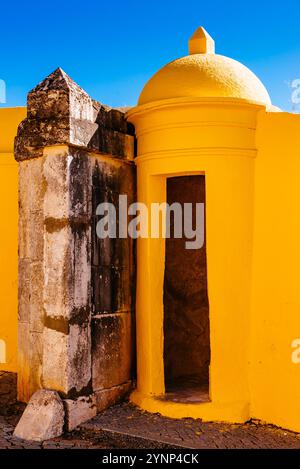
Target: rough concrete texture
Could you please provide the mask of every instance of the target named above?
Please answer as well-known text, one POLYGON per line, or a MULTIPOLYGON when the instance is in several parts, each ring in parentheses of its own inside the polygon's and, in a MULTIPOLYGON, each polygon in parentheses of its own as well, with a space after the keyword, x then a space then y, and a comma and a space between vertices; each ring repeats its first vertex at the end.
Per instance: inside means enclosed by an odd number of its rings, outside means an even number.
POLYGON ((31 398, 14 432, 14 437, 31 441, 44 441, 59 436, 63 433, 64 421, 64 408, 63 403, 57 392, 44 389, 36 392, 31 398))

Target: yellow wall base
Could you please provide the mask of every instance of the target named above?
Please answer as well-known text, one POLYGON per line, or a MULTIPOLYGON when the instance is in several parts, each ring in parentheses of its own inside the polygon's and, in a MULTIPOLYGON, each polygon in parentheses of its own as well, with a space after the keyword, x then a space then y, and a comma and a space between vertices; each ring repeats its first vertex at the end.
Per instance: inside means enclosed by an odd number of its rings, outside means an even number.
POLYGON ((165 400, 163 398, 147 396, 136 390, 130 395, 130 401, 144 410, 154 413, 159 413, 164 416, 171 418, 188 418, 201 419, 204 421, 220 421, 232 423, 243 423, 250 419, 249 410, 249 404, 245 402, 214 403, 212 402, 196 404, 177 403, 165 400))

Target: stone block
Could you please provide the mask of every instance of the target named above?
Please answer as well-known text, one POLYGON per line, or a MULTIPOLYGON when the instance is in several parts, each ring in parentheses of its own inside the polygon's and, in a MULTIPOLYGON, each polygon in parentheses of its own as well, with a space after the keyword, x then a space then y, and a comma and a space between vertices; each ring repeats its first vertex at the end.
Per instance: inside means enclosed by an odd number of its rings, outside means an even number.
POLYGON ((69 344, 69 384, 68 397, 86 395, 91 392, 91 328, 89 323, 87 324, 74 324, 70 325, 69 344))
POLYGON ((66 415, 66 427, 67 431, 71 431, 75 429, 79 425, 96 416, 97 412, 96 401, 95 395, 80 397, 74 400, 68 399, 64 400, 65 409, 66 415))
POLYGON ((89 306, 90 298, 91 270, 90 262, 91 256, 90 252, 91 250, 91 231, 89 226, 83 225, 72 226, 72 230, 74 247, 73 256, 74 256, 73 267, 73 286, 72 284, 73 291, 72 295, 75 309, 86 308, 89 306))
POLYGON ((30 339, 29 324, 25 323, 19 322, 18 327, 18 399, 22 402, 28 402, 30 395, 29 383, 30 369, 30 339))
POLYGON ((58 221, 53 220, 46 225, 44 250, 45 258, 45 266, 44 271, 45 275, 44 296, 44 306, 46 314, 52 317, 57 316, 67 318, 70 316, 70 312, 72 305, 72 299, 70 295, 72 288, 73 279, 72 274, 73 248, 71 228, 67 225, 62 224, 58 221))
POLYGON ((19 259, 30 259, 30 212, 21 209, 19 203, 19 208, 18 231, 18 251, 19 259))
POLYGON ((131 314, 129 313, 124 313, 120 314, 112 314, 100 316, 92 320, 92 365, 93 391, 110 388, 124 383, 130 380, 131 376, 133 340, 131 314))
POLYGON ((29 361, 30 365, 29 378, 29 396, 33 395, 36 391, 42 388, 42 371, 43 349, 43 337, 42 333, 38 332, 33 332, 29 331, 29 361))
POLYGON ((79 146, 124 159, 133 159, 134 151, 134 127, 126 121, 125 114, 119 110, 109 108, 95 101, 59 68, 58 68, 28 94, 27 117, 19 128, 15 144, 15 157, 18 162, 31 158, 37 158, 41 156, 43 147, 69 144, 79 146))
POLYGON ((91 204, 91 169, 90 158, 87 152, 80 150, 70 149, 69 177, 70 185, 70 216, 75 219, 83 219, 87 220, 90 218, 91 204))
POLYGON ((117 109, 111 109, 106 113, 109 121, 107 122, 107 126, 113 130, 119 132, 124 133, 126 134, 128 129, 127 128, 127 122, 124 116, 123 112, 117 109))
POLYGON ((132 272, 126 269, 104 266, 102 266, 92 268, 93 301, 95 314, 123 312, 131 310, 133 305, 132 292, 133 288, 132 279, 132 272))
POLYGON ((128 205, 136 201, 136 168, 134 164, 120 162, 120 166, 118 168, 118 176, 120 181, 120 185, 119 194, 127 194, 128 200, 128 205))
MULTIPOLYGON (((36 332, 43 332, 44 322, 43 295, 44 283, 44 267, 43 262, 35 262, 30 264, 30 299, 29 303, 30 313, 29 317, 30 325, 30 330, 36 332)), ((21 303, 23 302, 23 292, 21 298, 21 303)), ((19 309, 22 309, 19 303, 19 309)))
POLYGON ((21 215, 25 212, 29 214, 31 207, 31 200, 30 179, 31 165, 31 161, 22 161, 18 166, 18 178, 19 184, 18 182, 19 204, 19 211, 21 215))
POLYGON ((124 158, 125 159, 133 161, 134 160, 135 152, 135 142, 134 137, 129 135, 125 135, 124 148, 123 152, 124 158))
POLYGON ((62 320, 62 326, 59 322, 58 318, 51 323, 52 328, 45 327, 43 334, 43 385, 48 388, 54 389, 60 392, 67 397, 73 398, 81 395, 90 393, 91 369, 91 345, 90 328, 89 324, 81 324, 83 325, 74 324, 70 325, 67 321, 68 332, 62 330, 66 323, 62 320), (56 331, 53 327, 57 327, 56 331), (61 330, 57 329, 61 326, 61 330))
POLYGON ((30 275, 31 267, 30 260, 28 259, 19 258, 18 269, 18 318, 19 322, 29 322, 30 316, 30 275))
POLYGON ((45 155, 43 169, 45 185, 44 206, 44 214, 45 218, 62 219, 68 218, 70 206, 69 201, 69 165, 72 160, 72 156, 69 155, 68 148, 62 149, 52 148, 45 148, 44 155, 45 155))
POLYGON ((68 335, 63 332, 45 327, 43 333, 43 368, 42 372, 43 386, 47 388, 54 389, 66 395, 69 389, 69 366, 68 353, 69 339, 68 335))
POLYGON ((14 432, 14 437, 30 441, 43 441, 57 437, 63 433, 64 421, 64 408, 63 403, 57 392, 45 389, 36 392, 31 398, 14 432))
POLYGON ((42 211, 43 207, 43 200, 46 187, 43 174, 43 170, 44 158, 39 158, 33 159, 29 161, 30 175, 30 190, 28 186, 28 190, 30 191, 30 208, 32 212, 37 211, 42 211))
POLYGON ((92 183, 94 188, 100 191, 118 195, 122 195, 127 194, 129 203, 132 203, 136 190, 136 169, 133 164, 124 162, 118 159, 105 159, 101 156, 97 156, 91 161, 92 183))
POLYGON ((107 237, 102 239, 97 236, 96 229, 98 218, 95 218, 93 222, 92 261, 93 266, 112 266, 118 268, 129 268, 131 264, 131 261, 133 253, 133 240, 130 238, 111 238, 107 237))
MULTIPOLYGON (((57 69, 29 93, 27 117, 19 127, 15 145, 15 157, 19 163, 19 202, 20 206, 19 243, 20 272, 19 277, 19 323, 20 329, 19 352, 21 364, 19 394, 26 401, 32 392, 41 385, 59 391, 68 401, 66 407, 71 415, 69 429, 84 416, 96 412, 86 397, 92 394, 92 384, 99 390, 111 389, 130 381, 133 342, 130 312, 133 308, 133 242, 127 239, 106 244, 96 243, 92 258, 92 230, 95 226, 95 203, 91 192, 112 195, 117 206, 119 194, 127 194, 129 203, 135 200, 135 168, 132 162, 134 151, 134 128, 126 122, 124 112, 110 109, 93 100, 61 70, 57 69), (108 313, 106 318, 96 316, 93 325, 93 353, 91 341, 92 288, 96 311, 108 313), (94 285, 91 278, 91 266, 94 261, 94 285), (117 311, 123 314, 110 314, 117 311)), ((102 395, 102 402, 113 402, 119 392, 115 388, 110 394, 102 395)))
POLYGON ((126 398, 129 394, 131 390, 132 386, 131 380, 119 386, 115 386, 111 388, 98 391, 95 392, 96 400, 97 412, 100 412, 122 400, 126 398))
MULTIPOLYGON (((29 219, 29 256, 32 261, 42 261, 44 253, 44 218, 43 213, 40 209, 39 211, 31 211, 29 219)), ((41 210, 42 205, 38 206, 41 210)))
POLYGON ((27 109, 29 119, 36 119, 41 120, 46 119, 46 120, 58 118, 68 117, 70 112, 70 84, 68 79, 69 77, 59 68, 58 68, 40 83, 28 94, 27 101, 27 109))

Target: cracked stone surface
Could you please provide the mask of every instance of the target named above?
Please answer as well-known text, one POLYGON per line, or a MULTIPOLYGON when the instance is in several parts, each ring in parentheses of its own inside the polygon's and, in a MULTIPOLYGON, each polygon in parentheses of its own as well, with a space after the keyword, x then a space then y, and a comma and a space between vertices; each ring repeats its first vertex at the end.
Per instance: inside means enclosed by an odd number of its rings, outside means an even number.
POLYGON ((264 425, 254 421, 244 424, 204 423, 199 420, 187 419, 176 420, 141 411, 129 403, 123 403, 106 410, 88 422, 79 426, 75 430, 60 437, 39 443, 23 441, 13 437, 13 432, 26 406, 15 401, 15 380, 13 376, 3 378, 3 372, 0 372, 0 404, 6 402, 5 412, 0 411, 0 449, 88 449, 97 448, 102 449, 151 448, 155 449, 168 448, 194 448, 199 449, 218 448, 222 449, 265 448, 300 448, 300 435, 271 425, 264 425), (8 392, 7 382, 11 383, 11 393, 8 392), (9 403, 6 399, 10 395, 9 403))

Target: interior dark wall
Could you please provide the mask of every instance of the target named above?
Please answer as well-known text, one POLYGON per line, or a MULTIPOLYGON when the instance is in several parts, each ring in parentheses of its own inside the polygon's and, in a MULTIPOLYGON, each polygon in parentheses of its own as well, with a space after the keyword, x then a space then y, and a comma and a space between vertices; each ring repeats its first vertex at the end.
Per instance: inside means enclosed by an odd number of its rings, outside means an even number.
MULTIPOLYGON (((193 250, 185 249, 186 238, 177 239, 173 238, 172 222, 171 218, 171 238, 166 239, 166 250, 164 288, 164 363, 166 392, 177 378, 193 377, 201 383, 208 383, 208 376, 210 357, 209 318, 209 310, 207 288, 206 244, 201 249, 193 250)), ((195 229, 195 204, 201 202, 205 203, 205 175, 167 178, 167 201, 170 205, 175 202, 184 203, 193 203, 193 223, 195 229)))

